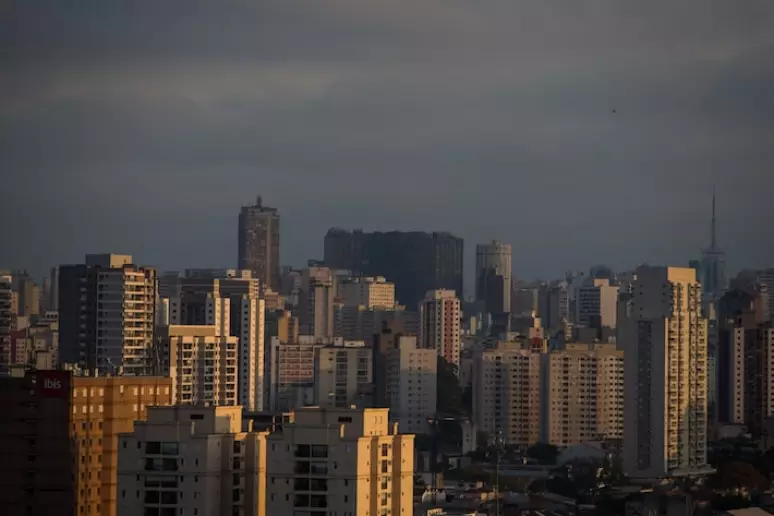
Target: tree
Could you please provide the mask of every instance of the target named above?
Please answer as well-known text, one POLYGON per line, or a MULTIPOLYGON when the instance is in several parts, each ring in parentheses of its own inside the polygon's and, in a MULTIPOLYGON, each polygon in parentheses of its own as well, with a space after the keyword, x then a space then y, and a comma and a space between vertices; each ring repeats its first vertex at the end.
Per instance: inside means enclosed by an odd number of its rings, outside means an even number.
POLYGON ((545 443, 538 443, 528 448, 526 453, 527 457, 537 460, 541 464, 546 464, 551 465, 555 464, 559 453, 558 447, 545 443))
POLYGON ((726 490, 745 489, 750 491, 763 490, 767 489, 769 484, 767 479, 749 463, 736 461, 721 465, 712 480, 714 487, 726 490))
POLYGON ((441 414, 446 414, 458 416, 469 416, 465 408, 462 390, 460 386, 457 374, 458 370, 457 366, 448 362, 442 357, 438 355, 437 368, 437 412, 441 414))

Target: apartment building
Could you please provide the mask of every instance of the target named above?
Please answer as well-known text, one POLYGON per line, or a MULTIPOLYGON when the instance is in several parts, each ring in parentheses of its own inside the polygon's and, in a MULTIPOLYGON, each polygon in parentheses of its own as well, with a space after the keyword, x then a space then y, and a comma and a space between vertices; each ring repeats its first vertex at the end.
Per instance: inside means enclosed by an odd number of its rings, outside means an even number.
POLYGON ((12 279, 10 275, 0 275, 0 376, 6 376, 10 374, 10 369, 13 362, 12 356, 11 341, 12 315, 12 299, 13 295, 12 288, 12 279))
POLYGON ((220 406, 236 406, 238 397, 237 356, 238 338, 221 334, 217 326, 195 325, 170 325, 158 329, 159 353, 162 372, 172 378, 174 404, 188 404, 207 403, 220 406))
POLYGON ((279 257, 280 245, 280 216, 277 209, 263 205, 262 198, 258 196, 255 204, 241 207, 238 224, 238 269, 252 271, 255 278, 259 279, 262 283, 276 291, 279 290, 280 270, 280 261, 279 257))
POLYGON ((412 336, 398 336, 395 348, 388 352, 386 358, 386 395, 390 409, 390 417, 399 423, 399 428, 402 433, 424 434, 429 432, 428 419, 435 416, 437 405, 437 367, 438 359, 435 350, 417 348, 417 338, 412 336))
POLYGON ((345 408, 352 405, 363 406, 370 404, 373 393, 373 358, 372 349, 365 347, 364 341, 344 341, 342 345, 331 345, 316 348, 314 362, 314 395, 315 403, 319 406, 345 408))
POLYGON ((395 295, 395 283, 389 282, 382 276, 374 277, 350 277, 338 283, 338 296, 345 306, 363 306, 369 309, 378 308, 386 308, 395 306, 396 302, 395 295))
POLYGON ((149 409, 147 421, 138 422, 132 432, 122 434, 119 439, 118 458, 118 516, 265 516, 266 469, 265 432, 242 431, 242 406, 218 407, 198 405, 193 406, 157 407, 149 409))
POLYGON ((616 344, 598 344, 568 343, 561 349, 552 351, 547 355, 545 373, 543 377, 545 383, 544 390, 546 397, 544 401, 546 419, 544 440, 560 447, 600 439, 621 439, 623 435, 623 352, 616 349, 616 344))
POLYGON ((439 355, 455 366, 459 366, 460 348, 460 301, 453 290, 433 290, 428 292, 420 305, 419 347, 426 349, 435 349, 439 355))
POLYGON ((587 328, 594 328, 600 330, 604 328, 615 328, 617 322, 618 286, 611 285, 609 279, 590 278, 578 288, 576 296, 576 314, 575 321, 577 325, 587 328))
POLYGON ((505 342, 498 342, 493 349, 482 350, 475 353, 473 367, 473 418, 478 429, 490 435, 500 434, 507 445, 530 445, 539 441, 541 436, 541 358, 544 354, 522 347, 521 343, 505 342))
POLYGON ((118 434, 132 430, 136 421, 145 419, 147 407, 171 404, 171 381, 167 378, 143 376, 101 377, 75 377, 68 371, 38 371, 21 378, 10 378, 0 381, 0 411, 6 416, 0 419, 0 429, 3 438, 0 442, 0 503, 8 516, 34 515, 115 516, 117 501, 117 470, 118 434))
POLYGON ((59 283, 60 362, 76 364, 84 370, 97 370, 102 374, 115 374, 121 370, 126 374, 143 375, 152 373, 151 351, 154 343, 156 292, 156 271, 152 268, 133 265, 131 255, 102 254, 98 255, 87 255, 84 264, 60 266, 59 283))
POLYGON ((487 313, 511 313, 511 292, 512 276, 511 271, 512 263, 512 250, 511 245, 495 240, 487 244, 477 244, 476 249, 476 300, 484 304, 487 313))
POLYGON ((701 311, 702 289, 693 268, 663 267, 640 267, 631 288, 630 315, 623 320, 625 327, 619 334, 623 339, 625 372, 624 433, 624 470, 631 477, 661 478, 697 474, 707 471, 707 322, 701 311))
POLYGON ((314 371, 316 350, 336 341, 329 339, 318 339, 308 335, 300 335, 295 342, 284 342, 273 336, 266 361, 268 388, 269 409, 276 411, 285 411, 302 406, 314 404, 314 371))
POLYGON ((266 387, 265 370, 265 302, 261 297, 260 283, 249 270, 188 269, 180 281, 179 296, 170 300, 170 323, 176 325, 215 325, 219 335, 236 337, 238 341, 237 353, 238 403, 251 411, 263 410, 266 387))
POLYGON ((280 431, 271 434, 266 438, 267 462, 266 476, 267 514, 276 515, 292 514, 314 516, 332 515, 343 516, 384 516, 411 515, 413 511, 414 435, 398 433, 397 424, 389 424, 389 409, 329 409, 317 407, 308 407, 296 410, 289 414, 280 431))
POLYGON ((418 315, 416 311, 406 310, 404 306, 398 305, 382 308, 368 308, 362 305, 356 306, 348 306, 342 303, 335 303, 335 309, 334 332, 336 336, 349 340, 372 340, 374 335, 378 334, 384 326, 400 325, 402 332, 407 335, 417 335, 419 326, 418 315))

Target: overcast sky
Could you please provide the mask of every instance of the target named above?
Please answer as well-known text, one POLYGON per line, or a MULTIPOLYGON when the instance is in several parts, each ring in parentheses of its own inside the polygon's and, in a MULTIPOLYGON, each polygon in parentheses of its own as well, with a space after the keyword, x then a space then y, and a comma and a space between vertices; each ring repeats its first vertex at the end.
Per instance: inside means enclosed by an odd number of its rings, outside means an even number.
POLYGON ((282 214, 282 263, 300 265, 322 254, 323 237, 328 228, 448 230, 465 238, 468 264, 475 244, 497 238, 513 244, 515 277, 554 277, 601 262, 621 270, 641 262, 683 264, 708 243, 712 183, 718 188, 719 239, 733 268, 774 266, 774 242, 770 226, 774 211, 774 10, 772 0, 683 1, 350 0, 55 2, 21 0, 0 5, 0 171, 2 178, 0 268, 27 268, 38 274, 54 264, 81 261, 86 252, 124 252, 161 269, 236 265, 237 211, 259 194, 282 214))

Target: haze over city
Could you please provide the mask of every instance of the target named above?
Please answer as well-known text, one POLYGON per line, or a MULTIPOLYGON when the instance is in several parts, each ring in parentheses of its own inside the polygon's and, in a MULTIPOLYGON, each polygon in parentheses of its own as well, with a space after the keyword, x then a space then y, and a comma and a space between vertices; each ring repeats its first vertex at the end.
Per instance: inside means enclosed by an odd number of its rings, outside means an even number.
POLYGON ((0 169, 10 187, 0 208, 5 225, 2 263, 41 274, 54 264, 79 261, 85 252, 122 251, 160 269, 190 266, 234 266, 235 209, 260 195, 283 214, 282 264, 300 265, 321 254, 327 228, 446 230, 466 239, 466 269, 472 266, 473 243, 498 238, 513 244, 515 278, 554 277, 601 262, 622 270, 643 262, 684 264, 708 244, 711 185, 718 185, 718 243, 728 251, 730 269, 769 266, 774 244, 759 223, 774 215, 769 193, 774 186, 772 133, 774 66, 774 4, 769 1, 732 2, 710 1, 627 3, 600 1, 569 5, 557 2, 357 2, 351 0, 308 2, 282 0, 251 3, 135 2, 116 8, 94 1, 65 7, 50 1, 7 5, 0 19, 0 135, 0 169))

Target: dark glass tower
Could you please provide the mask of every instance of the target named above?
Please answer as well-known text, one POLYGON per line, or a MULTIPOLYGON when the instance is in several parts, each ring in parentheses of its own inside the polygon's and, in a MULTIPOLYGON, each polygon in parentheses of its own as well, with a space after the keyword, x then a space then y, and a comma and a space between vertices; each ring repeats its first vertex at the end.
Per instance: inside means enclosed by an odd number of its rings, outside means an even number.
POLYGON ((463 240, 447 232, 404 232, 398 231, 365 233, 361 230, 349 231, 333 228, 325 236, 324 254, 325 264, 333 268, 349 270, 355 275, 372 276, 383 276, 396 285, 396 297, 400 303, 412 308, 416 306, 428 290, 439 289, 453 289, 461 298, 463 285, 463 240))

